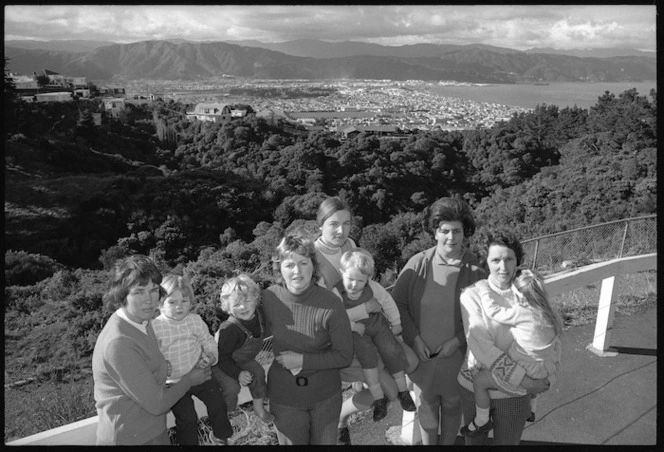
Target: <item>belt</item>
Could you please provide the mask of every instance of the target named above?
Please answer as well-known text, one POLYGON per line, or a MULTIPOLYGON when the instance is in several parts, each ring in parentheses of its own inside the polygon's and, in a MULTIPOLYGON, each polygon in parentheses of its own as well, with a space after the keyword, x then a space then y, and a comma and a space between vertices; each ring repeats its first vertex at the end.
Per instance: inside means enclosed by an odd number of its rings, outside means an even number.
POLYGON ((296 385, 299 386, 307 386, 308 384, 308 378, 303 376, 297 376, 296 379, 296 385))

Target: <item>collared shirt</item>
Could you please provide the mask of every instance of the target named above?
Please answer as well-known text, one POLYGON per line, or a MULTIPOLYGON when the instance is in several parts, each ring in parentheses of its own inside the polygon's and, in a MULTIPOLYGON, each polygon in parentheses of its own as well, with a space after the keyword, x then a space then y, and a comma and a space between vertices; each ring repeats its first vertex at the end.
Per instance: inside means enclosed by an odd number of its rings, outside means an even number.
POLYGON ((143 333, 147 335, 147 328, 148 322, 147 320, 142 322, 143 323, 137 323, 133 321, 129 318, 124 310, 125 309, 119 308, 116 312, 119 317, 128 322, 129 322, 129 324, 133 326, 143 333))

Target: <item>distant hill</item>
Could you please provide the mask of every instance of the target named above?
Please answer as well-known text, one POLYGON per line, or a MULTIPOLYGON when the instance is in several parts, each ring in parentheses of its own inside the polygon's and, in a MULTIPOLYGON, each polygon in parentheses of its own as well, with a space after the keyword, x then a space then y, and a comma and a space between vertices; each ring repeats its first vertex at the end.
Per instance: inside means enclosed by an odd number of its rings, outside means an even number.
POLYGON ((634 49, 612 48, 600 48, 578 49, 565 49, 543 48, 533 48, 525 51, 525 53, 532 54, 540 53, 572 56, 584 58, 590 57, 597 58, 603 58, 629 56, 642 56, 656 58, 656 52, 641 51, 634 49))
POLYGON ((82 52, 89 52, 101 47, 115 44, 114 42, 106 41, 74 40, 59 40, 45 41, 23 40, 11 40, 3 42, 5 46, 24 49, 58 51, 77 53, 82 52))
POLYGON ((331 43, 315 40, 301 40, 273 45, 277 48, 302 55, 314 53, 319 57, 302 56, 265 48, 219 42, 166 41, 162 40, 102 46, 87 52, 71 52, 18 48, 5 45, 5 56, 9 57, 9 69, 14 72, 30 74, 45 68, 64 74, 87 77, 92 80, 137 79, 141 78, 196 80, 228 74, 240 77, 263 79, 326 79, 349 78, 408 80, 449 80, 478 83, 513 83, 543 81, 600 81, 607 82, 656 80, 656 59, 644 56, 625 56, 605 58, 583 58, 566 55, 522 52, 510 49, 483 45, 462 46, 421 44, 409 46, 392 47, 353 42, 331 43))

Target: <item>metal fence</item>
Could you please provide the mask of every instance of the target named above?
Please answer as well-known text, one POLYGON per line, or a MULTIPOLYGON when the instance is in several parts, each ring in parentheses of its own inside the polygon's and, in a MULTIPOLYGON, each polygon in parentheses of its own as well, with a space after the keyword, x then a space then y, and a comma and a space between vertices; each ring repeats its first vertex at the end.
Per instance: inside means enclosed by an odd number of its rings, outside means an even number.
POLYGON ((523 241, 525 256, 525 265, 544 275, 621 257, 633 256, 657 251, 657 214, 614 221, 535 238, 523 241))

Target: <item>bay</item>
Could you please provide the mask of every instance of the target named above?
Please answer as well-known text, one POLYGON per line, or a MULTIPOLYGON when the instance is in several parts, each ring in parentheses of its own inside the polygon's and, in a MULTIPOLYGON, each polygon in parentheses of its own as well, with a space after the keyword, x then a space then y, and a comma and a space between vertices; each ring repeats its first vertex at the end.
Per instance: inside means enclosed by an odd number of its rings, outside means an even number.
POLYGON ((656 89, 656 81, 646 82, 580 83, 570 82, 553 82, 546 85, 522 84, 455 85, 430 85, 428 90, 432 93, 442 96, 470 100, 476 102, 481 102, 522 107, 532 109, 538 105, 556 105, 561 108, 577 106, 586 109, 596 105, 598 98, 608 91, 617 97, 625 91, 630 89, 635 88, 640 96, 645 96, 650 100, 650 89, 656 89))

